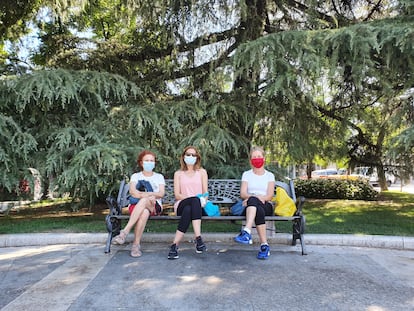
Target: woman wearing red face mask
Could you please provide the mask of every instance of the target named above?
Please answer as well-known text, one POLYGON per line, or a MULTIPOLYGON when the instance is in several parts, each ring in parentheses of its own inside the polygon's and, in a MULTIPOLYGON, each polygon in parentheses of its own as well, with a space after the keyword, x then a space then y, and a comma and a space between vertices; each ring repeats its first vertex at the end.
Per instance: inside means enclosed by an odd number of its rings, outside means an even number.
POLYGON ((246 222, 245 226, 241 231, 239 235, 234 238, 235 241, 242 244, 252 244, 251 230, 255 222, 256 228, 259 238, 261 244, 260 249, 257 255, 257 259, 267 259, 270 255, 270 248, 267 242, 265 216, 272 215, 273 213, 273 207, 270 202, 274 194, 275 179, 274 174, 264 169, 265 158, 263 149, 259 147, 252 147, 250 154, 250 161, 252 169, 244 172, 242 176, 240 195, 243 200, 243 205, 245 208, 242 215, 246 215, 246 222))

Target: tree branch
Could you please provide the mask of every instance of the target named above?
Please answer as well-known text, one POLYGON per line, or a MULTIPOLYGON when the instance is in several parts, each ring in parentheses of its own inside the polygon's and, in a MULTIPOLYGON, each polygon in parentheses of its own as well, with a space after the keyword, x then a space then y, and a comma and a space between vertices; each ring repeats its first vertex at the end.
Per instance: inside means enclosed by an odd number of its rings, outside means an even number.
POLYGON ((216 68, 220 66, 237 47, 240 43, 235 42, 218 58, 202 64, 202 65, 195 67, 188 67, 182 70, 174 71, 169 73, 154 71, 150 73, 138 81, 153 81, 156 77, 159 81, 160 78, 165 81, 168 80, 175 80, 181 78, 192 76, 202 75, 206 72, 211 72, 211 68, 216 68))
POLYGON ((237 35, 239 28, 233 28, 219 33, 213 33, 207 36, 199 37, 194 40, 190 42, 176 45, 172 44, 168 45, 163 49, 157 49, 150 47, 148 47, 138 52, 131 49, 118 53, 118 56, 124 60, 131 61, 141 62, 150 59, 155 59, 165 57, 171 55, 172 51, 175 50, 181 52, 191 51, 199 47, 215 43, 226 40, 237 35))

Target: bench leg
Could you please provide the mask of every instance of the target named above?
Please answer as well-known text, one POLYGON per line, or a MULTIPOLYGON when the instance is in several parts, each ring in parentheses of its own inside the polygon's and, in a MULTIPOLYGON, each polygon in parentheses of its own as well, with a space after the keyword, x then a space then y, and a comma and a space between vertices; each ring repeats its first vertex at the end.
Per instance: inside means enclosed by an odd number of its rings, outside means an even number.
POLYGON ((307 255, 307 251, 306 251, 304 239, 303 234, 301 234, 301 238, 300 239, 302 251, 302 255, 307 255))
POLYGON ((108 235, 105 247, 105 253, 110 253, 110 249, 112 238, 112 232, 109 232, 108 235))
POLYGON ((305 246, 304 237, 305 228, 306 222, 305 216, 302 215, 299 220, 294 220, 292 228, 293 229, 292 238, 292 245, 295 246, 296 244, 296 240, 299 239, 301 244, 302 251, 302 255, 306 255, 307 254, 305 246))
POLYGON ((298 220, 294 220, 292 226, 292 240, 291 245, 294 246, 296 245, 296 240, 299 239, 300 239, 300 221, 298 220))
POLYGON ((305 248, 304 234, 305 230, 306 222, 305 216, 302 215, 301 217, 300 224, 300 230, 299 235, 302 251, 302 255, 307 255, 306 246, 305 248))
POLYGON ((107 215, 105 220, 108 233, 108 237, 106 243, 105 249, 105 253, 110 253, 110 249, 112 238, 120 233, 121 225, 121 220, 116 218, 111 217, 111 215, 107 215))

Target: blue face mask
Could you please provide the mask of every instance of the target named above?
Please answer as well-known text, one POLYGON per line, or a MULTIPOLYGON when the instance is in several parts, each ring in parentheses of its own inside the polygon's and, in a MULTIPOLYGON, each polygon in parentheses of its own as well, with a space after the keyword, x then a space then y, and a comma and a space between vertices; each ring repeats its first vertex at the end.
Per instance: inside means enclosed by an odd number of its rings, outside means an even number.
POLYGON ((155 162, 149 161, 143 161, 143 170, 149 172, 150 172, 154 169, 155 165, 155 162))
POLYGON ((189 156, 184 156, 184 162, 188 165, 194 165, 196 163, 197 159, 197 157, 189 156))

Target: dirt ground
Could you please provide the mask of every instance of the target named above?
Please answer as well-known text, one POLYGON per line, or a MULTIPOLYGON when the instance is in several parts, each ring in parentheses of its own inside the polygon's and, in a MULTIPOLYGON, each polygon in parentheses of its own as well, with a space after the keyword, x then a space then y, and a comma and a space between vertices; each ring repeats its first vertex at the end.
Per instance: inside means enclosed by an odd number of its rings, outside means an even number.
POLYGON ((92 215, 97 216, 104 215, 108 213, 108 209, 107 205, 103 203, 99 203, 94 205, 90 207, 78 207, 74 206, 73 209, 70 204, 58 205, 48 205, 36 206, 26 205, 18 207, 14 207, 8 212, 8 216, 14 218, 26 218, 59 217, 72 216, 70 217, 83 216, 90 216, 92 215))

